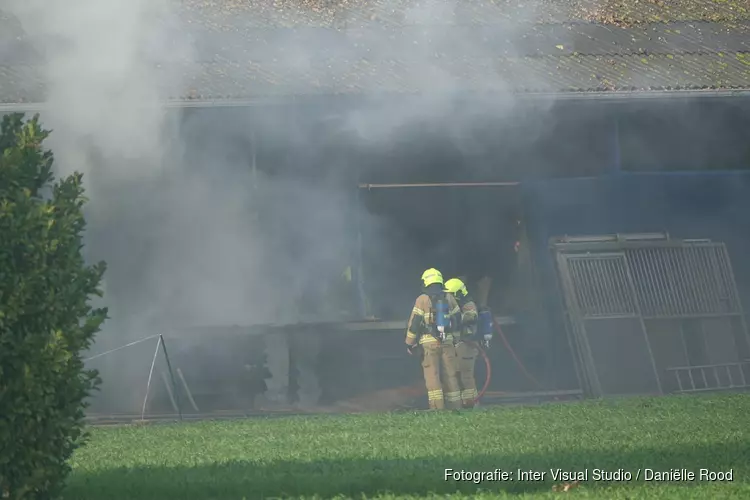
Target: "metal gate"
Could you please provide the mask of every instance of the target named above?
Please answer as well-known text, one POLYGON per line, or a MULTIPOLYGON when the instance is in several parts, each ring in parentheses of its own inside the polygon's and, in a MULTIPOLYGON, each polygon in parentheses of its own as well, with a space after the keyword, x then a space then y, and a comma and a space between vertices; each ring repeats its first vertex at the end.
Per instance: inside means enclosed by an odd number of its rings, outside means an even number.
POLYGON ((555 254, 572 350, 576 358, 579 378, 586 391, 591 395, 685 392, 739 388, 747 388, 750 377, 750 349, 745 321, 727 251, 724 244, 703 240, 672 240, 665 233, 553 239, 552 247, 555 254), (695 332, 692 338, 685 332, 695 332))

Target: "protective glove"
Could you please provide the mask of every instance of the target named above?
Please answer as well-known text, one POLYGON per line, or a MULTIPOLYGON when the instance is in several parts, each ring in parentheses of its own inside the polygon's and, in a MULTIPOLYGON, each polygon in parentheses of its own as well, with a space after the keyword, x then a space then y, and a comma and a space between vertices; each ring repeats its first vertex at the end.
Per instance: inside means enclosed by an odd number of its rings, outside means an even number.
POLYGON ((484 338, 483 342, 485 347, 489 348, 490 342, 492 340, 493 336, 490 334, 486 334, 485 336, 484 334, 484 338))
POLYGON ((407 352, 410 356, 414 354, 414 351, 416 347, 416 345, 408 345, 407 343, 407 352))

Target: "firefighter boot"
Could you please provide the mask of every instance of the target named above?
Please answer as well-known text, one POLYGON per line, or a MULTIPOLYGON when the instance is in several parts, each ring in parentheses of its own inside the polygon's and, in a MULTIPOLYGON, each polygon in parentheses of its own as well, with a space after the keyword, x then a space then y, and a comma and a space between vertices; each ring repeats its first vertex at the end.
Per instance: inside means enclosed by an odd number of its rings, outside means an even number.
POLYGON ((435 343, 423 344, 423 357, 422 364, 426 388, 427 389, 429 409, 443 409, 445 406, 442 387, 440 377, 441 353, 441 349, 439 345, 435 343))

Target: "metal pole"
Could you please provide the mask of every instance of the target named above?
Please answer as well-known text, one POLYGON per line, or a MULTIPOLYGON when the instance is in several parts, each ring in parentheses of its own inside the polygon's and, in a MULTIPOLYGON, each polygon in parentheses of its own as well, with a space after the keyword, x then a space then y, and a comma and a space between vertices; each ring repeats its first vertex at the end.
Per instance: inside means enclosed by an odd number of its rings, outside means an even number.
POLYGON ((144 399, 142 410, 141 418, 142 422, 145 418, 145 412, 148 398, 150 390, 151 382, 156 360, 161 342, 161 339, 157 340, 155 352, 152 361, 147 382, 146 393, 144 399))
MULTIPOLYGON (((370 308, 367 301, 367 295, 365 291, 364 273, 363 250, 362 221, 362 215, 361 211, 364 210, 364 203, 360 191, 358 190, 354 192, 355 200, 354 214, 356 229, 356 270, 355 283, 361 318, 365 318, 371 315, 370 308)), ((358 166, 357 175, 362 175, 358 166)), ((355 164, 359 165, 359 161, 355 164)))
POLYGON ((520 182, 515 181, 511 182, 487 182, 465 183, 426 183, 404 184, 359 184, 359 188, 369 189, 386 188, 405 188, 428 187, 486 187, 490 186, 501 187, 508 187, 517 186, 521 184, 520 182))
POLYGON ((179 418, 182 422, 183 417, 178 393, 174 375, 169 358, 168 353, 162 333, 159 336, 160 342, 163 348, 165 357, 173 388, 177 405, 179 416, 179 418))
MULTIPOLYGON (((653 352, 647 329, 641 308, 640 298, 637 290, 627 255, 623 251, 622 258, 624 263, 629 289, 634 302, 636 314, 637 314, 640 327, 642 331, 654 374, 656 384, 659 394, 663 395, 664 393, 661 380, 660 375, 653 352)), ((695 388, 691 371, 688 371, 693 388, 695 388)))
POLYGON ((195 411, 198 412, 200 411, 193 397, 188 385, 180 368, 178 367, 176 370, 179 377, 185 389, 190 402, 195 411))
POLYGON ((175 411, 179 411, 174 398, 174 394, 171 387, 170 388, 169 382, 165 373, 162 370, 161 375, 162 379, 165 384, 169 398, 173 408, 175 411))
POLYGON ((152 335, 129 343, 124 345, 98 354, 85 359, 84 358, 84 362, 90 361, 97 358, 120 350, 157 337, 159 335, 152 335))
POLYGON ((559 302, 562 312, 564 325, 573 363, 580 389, 585 393, 584 396, 590 395, 591 391, 591 385, 585 372, 585 357, 580 344, 580 339, 577 337, 572 308, 568 307, 566 303, 565 286, 561 275, 562 271, 562 262, 558 257, 554 275, 555 283, 558 294, 559 302))
POLYGON ((596 398, 602 398, 604 394, 600 381, 590 344, 588 340, 588 335, 585 324, 586 319, 582 312, 576 296, 576 289, 573 282, 571 274, 570 261, 567 255, 559 252, 557 254, 558 269, 560 274, 561 282, 564 289, 564 299, 568 306, 571 326, 579 347, 583 364, 583 374, 588 383, 588 387, 592 396, 596 398))

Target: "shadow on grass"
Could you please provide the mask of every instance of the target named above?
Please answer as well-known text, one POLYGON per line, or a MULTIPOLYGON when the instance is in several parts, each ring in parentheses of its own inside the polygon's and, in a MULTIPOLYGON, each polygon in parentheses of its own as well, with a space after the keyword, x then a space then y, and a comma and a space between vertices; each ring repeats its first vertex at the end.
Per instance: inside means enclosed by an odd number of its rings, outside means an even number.
MULTIPOLYGON (((663 449, 640 449, 623 452, 615 450, 588 452, 580 449, 563 452, 552 451, 548 454, 508 455, 480 455, 461 460, 447 456, 408 460, 347 459, 306 462, 282 461, 268 463, 234 462, 192 467, 148 467, 134 469, 124 468, 94 472, 76 472, 71 478, 65 498, 78 500, 165 499, 254 499, 291 496, 311 496, 332 497, 338 495, 357 498, 388 492, 393 494, 422 496, 428 493, 475 493, 479 489, 487 491, 503 491, 510 494, 549 491, 554 483, 549 469, 573 471, 600 469, 611 471, 622 469, 635 473, 638 468, 666 471, 675 468, 698 472, 701 467, 716 471, 734 470, 734 485, 739 486, 750 478, 746 442, 663 449), (514 481, 472 483, 468 481, 445 480, 446 468, 473 472, 500 469, 513 472, 514 481), (517 469, 546 472, 544 481, 517 481, 517 469)), ((608 486, 607 482, 593 482, 590 477, 586 487, 608 486)), ((615 484, 625 488, 637 485, 634 480, 615 484)), ((640 486, 645 484, 641 475, 640 486)))

